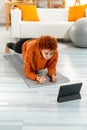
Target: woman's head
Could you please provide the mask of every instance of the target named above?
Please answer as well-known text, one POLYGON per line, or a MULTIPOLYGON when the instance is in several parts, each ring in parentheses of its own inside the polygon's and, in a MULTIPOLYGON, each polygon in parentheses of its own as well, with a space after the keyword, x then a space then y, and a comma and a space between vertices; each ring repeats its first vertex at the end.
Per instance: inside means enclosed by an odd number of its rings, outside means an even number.
POLYGON ((39 49, 40 50, 47 49, 52 50, 56 50, 57 48, 57 42, 56 38, 55 38, 51 36, 47 35, 48 36, 42 36, 37 39, 37 45, 39 49))
POLYGON ((55 38, 51 36, 47 35, 48 36, 42 36, 37 39, 37 44, 38 48, 40 51, 42 56, 47 60, 49 60, 54 54, 54 52, 57 48, 57 42, 56 38, 55 38))

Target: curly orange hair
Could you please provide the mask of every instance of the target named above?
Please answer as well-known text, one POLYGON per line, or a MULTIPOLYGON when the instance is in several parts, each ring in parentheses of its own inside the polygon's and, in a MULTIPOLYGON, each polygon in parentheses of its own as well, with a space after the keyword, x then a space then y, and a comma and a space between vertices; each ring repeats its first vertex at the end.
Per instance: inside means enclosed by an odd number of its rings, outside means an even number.
POLYGON ((36 42, 39 49, 42 50, 44 49, 55 50, 57 49, 57 39, 51 36, 47 35, 48 36, 42 36, 38 38, 36 42))

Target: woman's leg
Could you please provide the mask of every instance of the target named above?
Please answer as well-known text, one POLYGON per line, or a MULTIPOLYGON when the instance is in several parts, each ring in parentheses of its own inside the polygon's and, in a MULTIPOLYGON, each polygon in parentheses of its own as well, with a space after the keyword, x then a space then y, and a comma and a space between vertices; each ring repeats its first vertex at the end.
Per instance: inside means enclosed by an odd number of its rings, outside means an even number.
POLYGON ((20 39, 15 45, 15 49, 14 47, 15 52, 20 53, 22 53, 22 47, 23 43, 27 41, 27 40, 31 40, 28 38, 23 38, 25 39, 20 39))
POLYGON ((25 41, 30 40, 29 38, 24 38, 26 39, 21 39, 15 43, 9 42, 11 43, 7 43, 5 50, 6 53, 9 53, 11 51, 8 49, 11 49, 18 53, 22 53, 22 46, 25 41))

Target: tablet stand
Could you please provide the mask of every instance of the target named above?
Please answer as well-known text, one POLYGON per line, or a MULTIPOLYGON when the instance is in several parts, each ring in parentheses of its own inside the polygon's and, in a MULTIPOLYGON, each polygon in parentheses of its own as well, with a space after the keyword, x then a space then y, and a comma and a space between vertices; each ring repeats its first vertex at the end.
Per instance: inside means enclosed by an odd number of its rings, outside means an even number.
POLYGON ((81 95, 79 93, 77 94, 71 95, 59 97, 57 99, 58 102, 64 102, 73 100, 80 99, 81 99, 81 95))

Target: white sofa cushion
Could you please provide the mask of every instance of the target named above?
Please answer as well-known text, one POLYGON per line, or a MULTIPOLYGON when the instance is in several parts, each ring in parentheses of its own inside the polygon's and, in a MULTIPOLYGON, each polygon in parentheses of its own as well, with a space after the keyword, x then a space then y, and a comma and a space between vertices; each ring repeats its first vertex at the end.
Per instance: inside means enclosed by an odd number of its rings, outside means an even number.
POLYGON ((68 31, 69 27, 72 27, 70 26, 74 23, 72 22, 65 22, 67 21, 61 22, 62 21, 56 22, 58 21, 50 22, 52 21, 48 22, 45 21, 41 22, 30 22, 22 21, 20 24, 20 37, 30 37, 34 38, 38 37, 42 35, 51 35, 56 37, 57 38, 64 38, 66 31, 68 31))
POLYGON ((41 8, 37 8, 37 10, 40 21, 68 21, 68 9, 63 9, 65 8, 61 9, 49 8, 45 9, 41 8))

